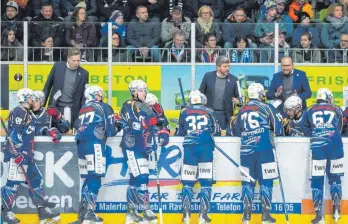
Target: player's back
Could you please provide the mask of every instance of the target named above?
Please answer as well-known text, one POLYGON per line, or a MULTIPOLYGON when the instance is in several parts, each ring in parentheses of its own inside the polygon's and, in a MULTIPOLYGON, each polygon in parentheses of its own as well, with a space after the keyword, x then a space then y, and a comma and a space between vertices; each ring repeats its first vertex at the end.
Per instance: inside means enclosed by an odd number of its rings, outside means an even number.
POLYGON ((327 103, 323 102, 321 103, 317 103, 310 107, 307 111, 307 118, 312 132, 311 134, 314 141, 324 141, 324 142, 336 145, 342 145, 341 133, 343 125, 343 111, 338 107, 332 104, 327 103))
POLYGON ((107 117, 105 115, 103 107, 101 103, 95 101, 91 101, 84 105, 83 105, 79 112, 78 119, 76 119, 75 123, 75 127, 77 131, 76 139, 80 140, 103 139, 104 139, 105 135, 105 126, 107 121, 107 117))
POLYGON ((238 116, 236 126, 236 130, 237 136, 241 136, 242 147, 251 148, 258 150, 268 149, 272 147, 270 139, 271 135, 271 132, 274 132, 277 137, 283 134, 283 128, 279 119, 276 115, 273 106, 269 104, 256 100, 250 100, 247 104, 242 107, 238 113, 238 116))
POLYGON ((201 105, 191 105, 193 106, 188 106, 184 109, 181 112, 179 120, 180 126, 180 132, 178 135, 186 136, 186 135, 205 130, 213 134, 214 132, 214 122, 212 118, 212 110, 201 105))

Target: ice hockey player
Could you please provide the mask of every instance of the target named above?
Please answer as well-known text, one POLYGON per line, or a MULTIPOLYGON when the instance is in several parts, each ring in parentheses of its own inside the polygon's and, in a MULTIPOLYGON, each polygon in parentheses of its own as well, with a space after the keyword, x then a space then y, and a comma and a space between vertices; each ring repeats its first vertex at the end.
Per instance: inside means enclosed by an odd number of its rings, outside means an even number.
POLYGON ((65 133, 69 131, 70 124, 59 111, 55 107, 51 107, 46 110, 44 106, 45 98, 44 91, 34 91, 33 109, 29 112, 35 126, 35 135, 52 136, 52 143, 58 143, 61 138, 61 133, 65 133))
POLYGON ((101 224, 104 220, 96 214, 95 211, 96 202, 99 190, 101 186, 101 178, 105 176, 106 168, 106 141, 108 137, 116 136, 118 128, 115 121, 115 116, 118 116, 108 104, 103 103, 103 90, 98 86, 88 86, 85 90, 84 95, 86 99, 86 104, 80 109, 78 117, 75 122, 74 125, 77 131, 75 139, 77 144, 80 177, 85 179, 81 189, 81 199, 79 209, 78 220, 74 223, 88 224, 90 223, 101 224))
POLYGON ((157 223, 157 216, 150 210, 148 186, 149 178, 148 158, 154 147, 153 141, 155 129, 158 122, 157 116, 149 106, 144 103, 146 99, 147 91, 147 86, 145 82, 141 80, 133 80, 129 85, 129 89, 131 96, 131 98, 124 102, 120 113, 123 129, 123 134, 120 146, 129 166, 130 175, 129 186, 127 190, 127 207, 126 224, 135 223, 141 223, 145 222, 152 223, 157 223), (143 217, 138 214, 137 210, 138 206, 143 210, 143 217))
POLYGON ((15 107, 10 113, 8 123, 8 138, 5 144, 4 155, 4 161, 9 163, 9 172, 6 185, 1 189, 2 207, 2 217, 3 223, 11 224, 20 223, 20 220, 16 218, 14 214, 11 210, 13 204, 16 199, 16 195, 20 185, 27 182, 31 184, 29 194, 34 204, 38 206, 39 214, 40 224, 51 223, 57 223, 60 219, 59 213, 50 211, 49 207, 54 207, 55 204, 50 203, 44 200, 44 193, 41 187, 41 175, 34 161, 34 143, 35 127, 29 113, 33 106, 34 92, 30 89, 24 88, 18 91, 17 96, 19 106, 15 107), (26 176, 24 173, 22 169, 25 170, 26 176))
POLYGON ((289 117, 287 121, 286 121, 284 125, 285 135, 288 136, 298 137, 301 136, 310 136, 310 130, 308 124, 306 115, 306 111, 302 111, 302 102, 301 98, 296 95, 292 95, 294 96, 291 96, 285 101, 284 106, 285 111, 289 117))
POLYGON ((182 192, 182 207, 183 217, 182 222, 185 224, 190 224, 191 206, 191 200, 193 196, 193 187, 197 180, 197 175, 201 186, 201 190, 199 195, 200 199, 200 208, 199 223, 202 224, 210 223, 211 219, 208 215, 210 208, 210 203, 212 191, 212 184, 214 183, 213 172, 213 165, 214 141, 213 137, 216 127, 216 123, 213 117, 213 111, 205 106, 207 102, 206 98, 199 90, 190 91, 189 98, 190 105, 183 109, 180 114, 177 135, 185 137, 183 145, 184 149, 184 157, 181 175, 183 187, 182 192))
POLYGON ((346 107, 344 111, 343 126, 342 136, 344 137, 348 137, 348 107, 346 107))
POLYGON ((341 176, 344 176, 344 166, 343 162, 344 154, 341 134, 343 122, 343 111, 338 107, 334 105, 333 96, 332 92, 326 88, 318 88, 316 99, 318 101, 307 110, 307 120, 309 123, 311 131, 311 152, 312 156, 311 167, 311 184, 313 201, 316 215, 312 222, 314 224, 325 223, 325 218, 322 211, 323 195, 324 177, 326 173, 329 181, 331 195, 333 203, 333 219, 337 222, 340 217, 340 206, 342 195, 341 176))
MULTIPOLYGON (((270 215, 272 196, 273 180, 278 178, 277 165, 273 151, 273 146, 270 137, 272 135, 280 136, 283 135, 283 128, 279 116, 276 115, 275 108, 270 104, 264 102, 265 98, 265 94, 264 87, 258 83, 252 83, 248 88, 248 94, 250 101, 245 104, 239 111, 237 116, 236 129, 237 136, 241 136, 241 143, 240 156, 241 166, 255 179, 257 179, 260 185, 260 195, 262 210, 262 224, 276 223, 276 220, 270 215), (267 166, 267 169, 274 172, 264 172, 263 166, 267 166)), ((247 178, 242 175, 242 199, 244 207, 243 216, 242 220, 244 224, 249 224, 251 219, 253 198, 254 198, 254 193, 255 183, 250 182, 247 178)))
POLYGON ((167 119, 164 113, 162 106, 158 103, 158 99, 155 95, 151 93, 147 93, 145 103, 146 104, 152 108, 153 112, 157 115, 157 119, 158 121, 157 126, 158 130, 155 132, 157 132, 158 140, 159 144, 163 146, 167 145, 169 141, 170 131, 169 124, 167 119))

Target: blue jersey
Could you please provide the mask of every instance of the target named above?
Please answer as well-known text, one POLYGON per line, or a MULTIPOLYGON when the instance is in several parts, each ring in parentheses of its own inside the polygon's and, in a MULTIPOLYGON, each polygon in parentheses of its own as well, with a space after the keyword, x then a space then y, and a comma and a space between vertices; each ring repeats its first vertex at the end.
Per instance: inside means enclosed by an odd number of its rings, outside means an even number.
POLYGON ((343 126, 343 111, 338 107, 334 105, 328 103, 322 102, 324 103, 318 103, 311 106, 307 111, 307 120, 309 124, 311 132, 312 142, 314 142, 318 145, 326 145, 328 144, 338 146, 343 146, 341 135, 342 130, 343 126))
POLYGON ((236 135, 241 137, 241 141, 242 149, 246 149, 251 151, 257 151, 268 150, 273 148, 271 141, 272 136, 272 132, 277 136, 283 136, 283 127, 280 118, 280 116, 276 114, 274 107, 270 104, 263 102, 255 100, 251 100, 240 109, 237 116, 236 129, 236 135))
POLYGON ((120 147, 124 149, 137 151, 139 152, 143 152, 149 147, 153 147, 153 132, 156 130, 151 130, 151 128, 146 125, 150 118, 158 117, 149 106, 145 104, 140 101, 133 99, 129 99, 122 106, 120 114, 122 123, 123 133, 122 139, 120 147))
POLYGON ((106 141, 106 138, 114 136, 117 134, 117 130, 114 116, 114 112, 111 106, 102 102, 91 101, 84 105, 83 105, 79 112, 78 118, 75 122, 75 127, 77 131, 76 140, 89 141, 102 140, 106 141))
POLYGON ((53 119, 52 117, 48 115, 46 108, 43 107, 37 111, 30 111, 30 115, 33 122, 35 126, 35 135, 41 135, 48 136, 49 134, 48 129, 51 127, 55 127, 58 129, 60 133, 64 133, 68 132, 70 125, 70 123, 62 116, 59 121, 57 119, 53 119))
POLYGON ((342 136, 347 137, 348 137, 348 107, 346 107, 344 111, 344 117, 342 136))
MULTIPOLYGON (((34 143, 35 127, 29 114, 29 110, 21 106, 17 106, 11 111, 9 115, 8 126, 8 130, 9 136, 13 143, 16 145, 21 142, 22 146, 16 150, 19 152, 21 152, 25 151, 28 156, 32 157, 34 152, 34 143)), ((8 145, 5 150, 10 150, 9 153, 13 154, 12 150, 8 145)))
POLYGON ((309 137, 311 134, 311 130, 308 124, 307 119, 307 111, 303 111, 302 114, 299 119, 292 119, 285 125, 284 126, 286 136, 299 137, 304 136, 309 137))
POLYGON ((179 119, 179 123, 177 133, 178 136, 185 136, 184 144, 194 144, 209 143, 213 141, 213 137, 212 137, 215 133, 218 127, 214 119, 212 110, 208 108, 201 105, 191 105, 193 106, 188 106, 181 111, 179 119))

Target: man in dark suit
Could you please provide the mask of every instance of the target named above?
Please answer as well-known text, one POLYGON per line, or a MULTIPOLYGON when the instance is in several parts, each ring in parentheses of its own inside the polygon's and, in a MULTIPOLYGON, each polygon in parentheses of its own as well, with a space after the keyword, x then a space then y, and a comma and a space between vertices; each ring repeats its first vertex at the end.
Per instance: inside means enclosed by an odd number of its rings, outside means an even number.
POLYGON ((70 108, 71 114, 71 119, 70 121, 72 125, 78 115, 80 109, 85 102, 84 94, 85 86, 88 82, 88 78, 89 74, 86 70, 80 67, 80 62, 81 54, 79 49, 75 48, 71 48, 68 52, 67 62, 56 62, 52 68, 44 87, 43 91, 46 97, 44 106, 46 104, 49 95, 49 101, 48 105, 56 108, 63 114, 66 107, 70 108))
POLYGON ((302 102, 302 108, 306 110, 306 102, 305 100, 311 97, 312 93, 310 88, 308 79, 305 72, 300 70, 294 69, 293 64, 292 58, 288 56, 281 58, 281 67, 282 71, 274 74, 271 84, 266 94, 267 100, 275 100, 274 105, 280 113, 281 111, 283 115, 287 116, 283 109, 284 102, 292 95, 297 95, 301 98, 302 102))
POLYGON ((215 118, 222 129, 225 130, 227 126, 229 119, 233 114, 233 104, 238 105, 239 103, 239 95, 237 83, 238 79, 234 76, 229 73, 230 63, 229 59, 225 56, 219 56, 216 60, 216 66, 217 70, 210 72, 206 73, 199 88, 200 92, 204 94, 207 98, 207 106, 214 110, 214 114, 215 118))

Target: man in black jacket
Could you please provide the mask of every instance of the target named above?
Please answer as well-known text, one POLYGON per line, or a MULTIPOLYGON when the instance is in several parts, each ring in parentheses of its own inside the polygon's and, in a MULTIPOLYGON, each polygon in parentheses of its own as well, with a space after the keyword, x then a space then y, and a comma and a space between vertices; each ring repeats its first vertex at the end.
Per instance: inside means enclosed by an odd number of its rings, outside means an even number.
POLYGON ((217 70, 210 72, 206 73, 199 88, 200 92, 204 94, 207 98, 207 106, 213 109, 215 118, 219 125, 220 125, 221 129, 225 130, 227 126, 229 119, 233 114, 233 104, 238 106, 239 102, 239 95, 237 83, 238 79, 234 76, 229 73, 230 63, 229 59, 225 56, 219 56, 216 60, 216 64, 217 70))
POLYGON ((22 41, 23 39, 23 27, 22 18, 19 13, 18 8, 19 10, 18 5, 16 2, 12 1, 6 4, 6 12, 2 15, 1 20, 1 32, 2 32, 7 29, 8 30, 14 30, 15 32, 16 38, 18 41, 22 41))
POLYGON ((30 47, 31 46, 37 47, 41 47, 42 34, 45 34, 53 38, 53 47, 63 46, 64 28, 63 30, 62 19, 53 14, 53 7, 50 3, 46 3, 41 6, 41 10, 39 15, 34 17, 31 21, 29 26, 30 30, 29 34, 30 38, 29 43, 31 43, 30 47))
POLYGON ((73 124, 78 115, 79 111, 84 103, 85 103, 84 92, 86 84, 88 84, 88 78, 89 74, 87 70, 83 69, 80 65, 81 54, 79 49, 73 48, 68 50, 68 58, 67 62, 56 62, 52 68, 44 87, 43 91, 46 97, 44 105, 46 105, 48 96, 50 95, 48 105, 51 106, 56 107, 60 112, 64 114, 64 108, 69 107, 71 111, 71 118, 70 123, 73 124))

